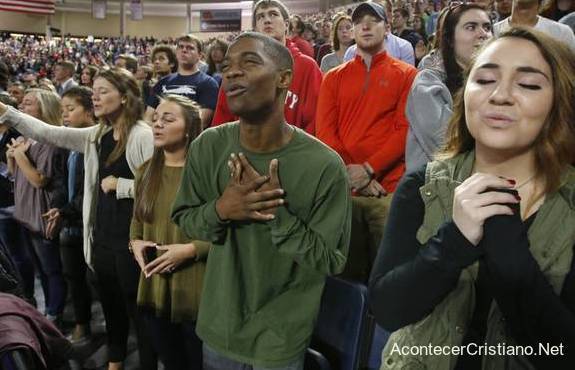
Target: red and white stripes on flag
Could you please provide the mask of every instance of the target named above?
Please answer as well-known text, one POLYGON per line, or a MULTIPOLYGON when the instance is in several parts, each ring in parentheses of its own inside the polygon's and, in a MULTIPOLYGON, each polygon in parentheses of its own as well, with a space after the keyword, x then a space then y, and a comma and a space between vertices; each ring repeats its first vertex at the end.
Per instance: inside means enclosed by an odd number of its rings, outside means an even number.
POLYGON ((45 14, 47 15, 55 13, 55 4, 54 0, 0 0, 0 11, 9 11, 25 13, 40 14, 45 14))

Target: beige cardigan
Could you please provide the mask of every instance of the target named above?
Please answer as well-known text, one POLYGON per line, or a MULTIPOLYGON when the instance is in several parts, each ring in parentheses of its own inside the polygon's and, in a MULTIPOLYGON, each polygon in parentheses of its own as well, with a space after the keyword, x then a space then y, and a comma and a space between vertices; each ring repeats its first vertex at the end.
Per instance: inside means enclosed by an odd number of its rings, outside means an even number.
MULTIPOLYGON (((52 126, 26 114, 22 113, 9 106, 7 111, 0 118, 0 123, 13 127, 23 135, 37 141, 47 143, 67 149, 84 153, 84 167, 83 224, 84 252, 86 263, 91 266, 94 221, 98 187, 97 181, 99 168, 98 148, 103 135, 112 129, 102 125, 98 125, 86 128, 73 128, 52 126)), ((131 171, 134 175, 139 166, 152 156, 153 150, 153 137, 151 129, 144 121, 138 121, 130 131, 126 145, 126 159, 131 171)), ((116 193, 116 199, 133 198, 133 191, 134 181, 130 179, 118 178, 116 193)))

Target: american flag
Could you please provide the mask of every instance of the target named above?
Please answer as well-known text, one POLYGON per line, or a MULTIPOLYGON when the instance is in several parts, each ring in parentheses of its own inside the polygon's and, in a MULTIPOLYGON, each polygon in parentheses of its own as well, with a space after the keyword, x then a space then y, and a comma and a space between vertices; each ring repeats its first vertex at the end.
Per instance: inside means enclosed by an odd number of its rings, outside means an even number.
POLYGON ((0 11, 9 11, 25 13, 40 14, 45 14, 47 15, 55 13, 55 4, 54 0, 0 0, 0 11))

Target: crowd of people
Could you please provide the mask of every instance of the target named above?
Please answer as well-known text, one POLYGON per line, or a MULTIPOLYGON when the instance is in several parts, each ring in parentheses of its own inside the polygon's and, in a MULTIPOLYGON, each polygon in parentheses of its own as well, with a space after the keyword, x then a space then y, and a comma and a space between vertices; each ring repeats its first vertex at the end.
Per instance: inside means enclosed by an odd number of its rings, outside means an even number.
POLYGON ((60 369, 91 339, 92 289, 86 275, 91 270, 106 323, 108 370, 123 369, 131 326, 136 334, 140 368, 156 370, 160 360, 165 369, 303 369, 326 278, 333 275, 369 286, 369 305, 379 325, 392 334, 382 353, 382 370, 414 366, 463 369, 568 368, 575 362, 575 168, 575 36, 569 22, 575 8, 571 1, 509 0, 455 2, 407 0, 369 1, 319 14, 293 15, 280 0, 260 0, 253 6, 252 31, 203 41, 192 34, 165 40, 125 38, 46 38, 36 35, 0 35, 0 332, 0 364, 11 369, 60 369), (398 347, 430 345, 441 347, 486 346, 484 354, 403 352, 398 347), (491 353, 502 344, 538 348, 540 343, 563 348, 560 357, 531 352, 491 353), (75 325, 66 333, 62 320, 67 295, 71 297, 75 325), (34 277, 38 275, 46 305, 43 314, 35 309, 34 277))

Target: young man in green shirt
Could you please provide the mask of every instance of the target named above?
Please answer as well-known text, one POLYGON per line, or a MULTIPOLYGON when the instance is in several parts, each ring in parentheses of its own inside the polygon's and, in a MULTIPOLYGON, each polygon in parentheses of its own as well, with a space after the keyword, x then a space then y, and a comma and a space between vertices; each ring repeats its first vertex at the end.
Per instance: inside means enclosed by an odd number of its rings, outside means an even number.
POLYGON ((191 144, 180 188, 174 206, 172 217, 189 237, 214 243, 209 255, 197 327, 198 334, 204 342, 204 369, 303 369, 304 354, 309 343, 318 311, 326 275, 340 273, 345 265, 349 239, 351 212, 349 188, 345 167, 340 157, 331 149, 305 132, 286 123, 284 116, 284 100, 292 78, 293 61, 287 48, 266 35, 255 33, 244 33, 229 48, 223 63, 223 86, 230 109, 241 120, 207 130, 191 144))

